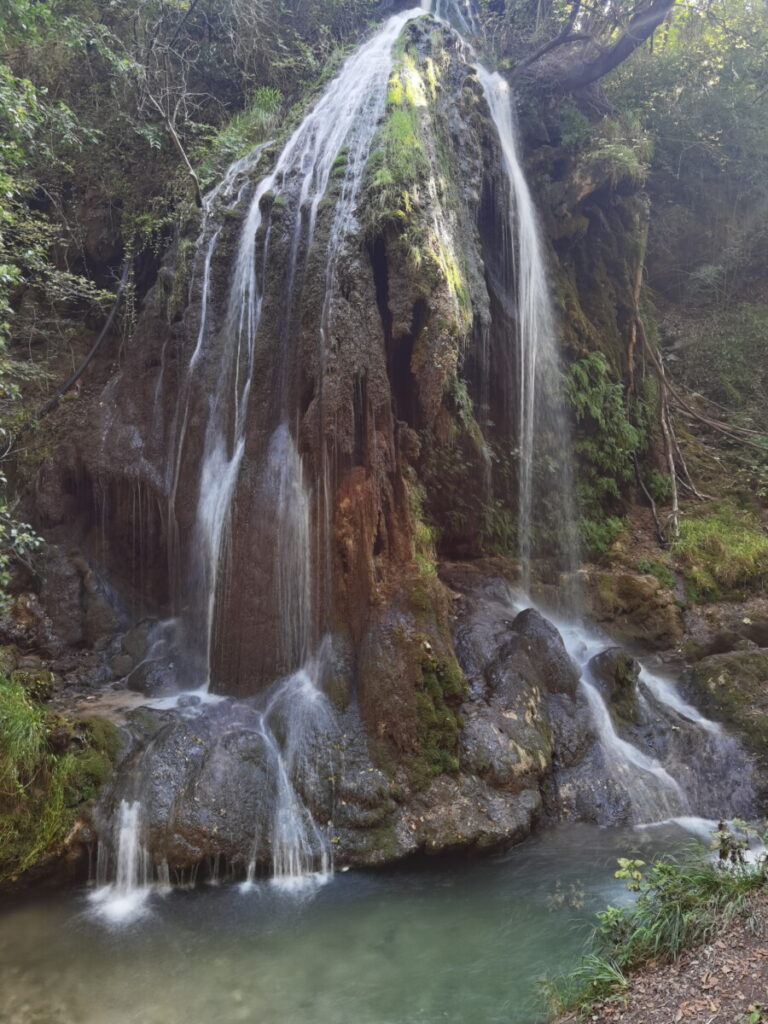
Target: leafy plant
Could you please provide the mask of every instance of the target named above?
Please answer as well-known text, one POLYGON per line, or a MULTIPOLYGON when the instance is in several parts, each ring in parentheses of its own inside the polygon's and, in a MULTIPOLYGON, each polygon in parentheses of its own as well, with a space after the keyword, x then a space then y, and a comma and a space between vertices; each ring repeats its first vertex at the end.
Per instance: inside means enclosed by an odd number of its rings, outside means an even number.
POLYGON ((634 478, 634 459, 645 443, 644 434, 630 421, 624 401, 622 385, 611 379, 607 361, 602 353, 594 352, 570 365, 565 378, 565 390, 572 408, 577 427, 577 435, 574 447, 579 459, 580 473, 577 489, 583 542, 588 550, 599 553, 606 551, 624 525, 614 512, 621 495, 620 487, 634 478))

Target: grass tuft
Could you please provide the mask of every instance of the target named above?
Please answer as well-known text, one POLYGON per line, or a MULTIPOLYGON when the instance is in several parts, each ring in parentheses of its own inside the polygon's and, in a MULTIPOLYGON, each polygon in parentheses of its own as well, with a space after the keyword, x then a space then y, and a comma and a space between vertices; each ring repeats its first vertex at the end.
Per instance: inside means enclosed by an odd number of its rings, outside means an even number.
MULTIPOLYGON (((595 1001, 619 997, 626 990, 628 974, 649 963, 674 961, 684 949, 710 942, 724 928, 748 909, 750 896, 766 885, 768 866, 765 856, 748 863, 738 852, 746 845, 745 834, 722 828, 715 834, 721 857, 716 863, 697 846, 680 861, 668 859, 655 861, 639 881, 629 886, 639 894, 635 904, 621 908, 610 906, 598 915, 588 952, 571 972, 547 982, 544 987, 554 1012, 576 1009, 587 1010, 595 1001)), ((616 877, 628 877, 620 869, 616 877)))
POLYGON ((680 533, 671 550, 685 569, 687 585, 692 598, 715 600, 730 596, 742 596, 744 592, 764 587, 768 582, 768 536, 755 514, 737 507, 731 502, 723 501, 714 507, 708 515, 684 518, 680 524, 680 533))

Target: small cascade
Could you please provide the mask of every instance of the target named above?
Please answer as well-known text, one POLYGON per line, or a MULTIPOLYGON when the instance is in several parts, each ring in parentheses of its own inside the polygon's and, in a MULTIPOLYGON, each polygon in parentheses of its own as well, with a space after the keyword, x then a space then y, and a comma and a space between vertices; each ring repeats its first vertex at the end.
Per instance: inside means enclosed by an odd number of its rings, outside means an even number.
MULTIPOLYGON (((681 697, 673 683, 641 665, 636 686, 638 704, 645 712, 650 727, 636 729, 637 737, 628 738, 619 734, 608 704, 593 675, 590 665, 596 656, 614 646, 596 630, 552 619, 562 636, 566 649, 581 671, 581 683, 603 751, 610 780, 625 792, 632 810, 633 823, 637 824, 700 816, 710 818, 751 815, 754 805, 751 764, 737 741, 723 733, 719 725, 707 719, 681 697)), ((521 608, 527 603, 517 600, 516 607, 521 608)))
POLYGON ((143 824, 142 806, 140 800, 130 801, 123 799, 120 804, 111 842, 100 841, 97 856, 96 887, 90 898, 97 914, 109 922, 115 924, 127 924, 146 913, 146 904, 152 889, 150 859, 142 838, 143 824), (114 873, 114 882, 106 881, 114 873))
POLYGON ((687 814, 690 810, 689 802, 680 785, 661 764, 618 735, 606 702, 595 685, 590 681, 588 673, 585 669, 581 682, 605 754, 606 766, 612 782, 617 783, 629 796, 634 821, 639 823, 670 819, 687 814))
MULTIPOLYGON (((272 852, 272 882, 286 889, 301 889, 321 883, 329 878, 333 871, 331 848, 327 835, 317 824, 299 792, 311 794, 324 788, 333 772, 329 750, 338 734, 335 712, 318 684, 322 677, 326 644, 318 654, 299 670, 277 684, 269 696, 260 717, 260 729, 266 749, 269 753, 274 784, 270 844, 272 852)), ((245 888, 253 885, 257 866, 254 857, 249 866, 245 888)))
MULTIPOLYGON (((519 456, 518 547, 521 563, 521 585, 524 592, 529 592, 533 546, 533 511, 535 502, 544 498, 544 492, 536 480, 546 459, 557 469, 549 469, 549 498, 552 502, 552 488, 556 490, 556 520, 562 568, 573 571, 578 562, 573 528, 574 518, 570 457, 571 451, 570 436, 561 389, 561 374, 555 322, 547 280, 547 273, 538 218, 519 157, 511 94, 507 82, 498 74, 476 64, 476 71, 497 130, 511 196, 508 239, 516 241, 507 259, 514 261, 517 335, 517 415, 519 456)), ((507 390, 510 400, 515 391, 510 381, 507 390)))

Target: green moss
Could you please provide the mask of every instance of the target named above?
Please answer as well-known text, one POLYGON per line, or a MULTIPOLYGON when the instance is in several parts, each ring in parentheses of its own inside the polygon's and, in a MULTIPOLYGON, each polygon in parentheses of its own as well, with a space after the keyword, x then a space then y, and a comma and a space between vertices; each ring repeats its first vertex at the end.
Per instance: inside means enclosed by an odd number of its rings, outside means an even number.
POLYGON ((460 725, 458 709, 467 692, 466 680, 454 657, 429 654, 422 658, 415 698, 420 737, 420 751, 409 766, 411 779, 416 788, 425 788, 434 777, 444 773, 455 774, 459 771, 458 748, 460 725))
POLYGON ((734 725, 748 740, 753 749, 764 758, 768 755, 768 655, 761 651, 735 653, 706 659, 693 667, 690 675, 708 711, 734 725))
POLYGON ((407 484, 412 533, 412 553, 414 562, 420 574, 424 577, 433 578, 437 576, 436 553, 435 547, 436 533, 435 529, 425 521, 424 508, 424 502, 425 496, 423 486, 417 482, 415 477, 407 484))
POLYGON ((636 563, 636 568, 638 572, 652 575, 657 579, 661 586, 671 590, 675 585, 675 577, 673 571, 664 562, 643 558, 636 563))
POLYGON ((85 728, 89 745, 101 753, 105 754, 112 763, 116 760, 122 745, 122 736, 120 731, 114 723, 106 719, 93 717, 82 721, 85 728))
POLYGON ((107 780, 120 745, 118 729, 110 723, 94 719, 84 723, 47 713, 18 680, 0 678, 0 881, 15 876, 44 861, 67 836, 73 825, 107 780))
POLYGON ((708 514, 690 515, 681 520, 679 536, 672 545, 672 551, 685 575, 686 586, 690 596, 700 600, 717 600, 726 597, 739 598, 752 591, 764 588, 768 580, 768 538, 757 516, 748 510, 740 509, 731 502, 723 501, 712 507, 708 514))

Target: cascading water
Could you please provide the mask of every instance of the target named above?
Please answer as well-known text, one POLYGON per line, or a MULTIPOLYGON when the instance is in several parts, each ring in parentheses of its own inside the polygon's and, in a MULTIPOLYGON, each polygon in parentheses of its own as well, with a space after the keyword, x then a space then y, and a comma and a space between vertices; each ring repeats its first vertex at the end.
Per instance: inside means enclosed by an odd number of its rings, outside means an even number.
MULTIPOLYGON (((258 746, 269 809, 269 850, 274 881, 287 888, 329 876, 333 866, 327 829, 316 821, 312 808, 330 804, 311 799, 334 776, 327 757, 339 724, 322 687, 330 654, 323 639, 327 603, 317 599, 329 584, 330 491, 328 459, 324 443, 309 475, 300 453, 300 410, 289 385, 294 323, 321 206, 334 173, 335 198, 323 261, 324 293, 318 330, 321 393, 341 248, 356 226, 357 204, 373 137, 384 112, 394 44, 406 23, 434 6, 425 0, 420 8, 394 16, 350 58, 281 150, 272 170, 255 185, 250 180, 264 152, 263 146, 233 165, 205 201, 193 290, 199 299, 199 324, 181 384, 174 431, 175 453, 170 471, 171 521, 181 521, 184 502, 193 496, 194 517, 186 533, 179 528, 173 548, 179 562, 176 597, 191 685, 206 688, 210 682, 218 607, 225 588, 229 533, 240 475, 252 462, 260 515, 269 526, 259 560, 272 564, 262 596, 278 622, 274 644, 279 671, 253 686, 262 696, 240 706, 258 746), (269 273, 281 278, 279 348, 254 402, 259 336, 269 273), (247 203, 225 297, 216 295, 215 261, 227 229, 222 216, 247 203), (190 440, 193 423, 203 423, 202 454, 190 440), (246 449, 247 437, 258 437, 258 450, 246 449)), ((534 508, 541 495, 543 466, 550 476, 549 504, 556 506, 562 568, 575 568, 569 455, 571 450, 562 404, 556 332, 537 217, 518 154, 510 91, 501 77, 475 65, 497 131, 508 189, 507 250, 504 254, 515 287, 507 302, 517 325, 508 347, 514 349, 518 380, 504 384, 515 405, 519 451, 519 545, 523 591, 529 591, 534 550, 534 508)), ((686 816, 697 806, 690 785, 667 762, 621 735, 586 663, 606 644, 569 625, 563 628, 570 652, 581 661, 583 689, 601 742, 606 769, 626 795, 635 822, 686 816)), ((107 888, 103 865, 99 870, 103 906, 123 898, 143 901, 149 889, 149 865, 142 839, 142 806, 140 800, 122 800, 111 848, 116 882, 107 888)), ((719 731, 693 712, 663 680, 643 672, 649 710, 654 699, 713 738, 719 731)), ((472 6, 438 2, 435 13, 468 34, 476 30, 472 6)), ((246 887, 252 885, 265 856, 259 835, 248 866, 246 887)), ((234 728, 232 719, 222 715, 222 732, 213 734, 211 748, 216 754, 234 728)))
MULTIPOLYGON (((329 769, 327 755, 323 756, 338 732, 334 710, 318 685, 323 660, 321 656, 311 659, 307 666, 276 685, 261 714, 260 729, 271 762, 275 782, 273 800, 271 837, 273 882, 285 888, 293 889, 324 881, 330 876, 333 865, 330 845, 324 830, 319 827, 298 794, 297 786, 309 792, 318 786, 320 765, 329 769)), ((254 857, 250 862, 245 888, 252 886, 256 873, 257 865, 254 857)))
MULTIPOLYGON (((286 385, 290 312, 303 275, 299 257, 310 252, 319 209, 340 151, 345 150, 345 168, 328 241, 325 302, 318 341, 324 346, 339 251, 352 224, 371 143, 384 110, 394 44, 406 23, 422 13, 418 7, 390 18, 347 62, 284 146, 272 170, 254 188, 249 183, 266 146, 233 163, 218 186, 204 199, 202 228, 198 240, 199 262, 191 291, 199 295, 199 322, 195 343, 181 386, 174 428, 175 456, 170 467, 171 522, 178 521, 182 479, 191 458, 197 478, 196 513, 189 537, 174 536, 181 631, 179 644, 187 686, 205 692, 210 684, 217 602, 222 586, 232 506, 245 449, 258 332, 262 315, 264 284, 272 253, 272 209, 279 205, 284 214, 281 231, 288 231, 290 258, 282 296, 286 317, 286 344, 277 356, 270 398, 272 425, 259 482, 265 519, 273 521, 273 591, 264 598, 277 610, 279 658, 285 677, 267 692, 258 727, 268 759, 273 808, 271 834, 273 877, 287 885, 310 874, 323 878, 333 867, 328 840, 299 794, 302 783, 310 789, 336 727, 334 713, 320 687, 327 646, 319 640, 313 599, 313 501, 318 524, 327 523, 325 465, 317 494, 310 491, 290 425, 294 418, 286 385), (236 251, 222 323, 216 324, 212 267, 222 235, 221 216, 242 202, 251 193, 236 251), (205 418, 202 455, 189 452, 189 426, 196 416, 205 418)), ((140 877, 120 867, 138 851, 142 803, 122 801, 119 814, 122 825, 111 846, 117 859, 116 892, 134 895, 148 891, 147 863, 140 877)), ((256 875, 255 857, 248 869, 249 883, 256 875)), ((322 535, 316 542, 318 549, 328 542, 322 535)), ((173 700, 154 703, 167 708, 173 700)))
MULTIPOLYGON (((320 203, 325 196, 337 156, 343 147, 346 160, 340 200, 336 207, 328 251, 329 286, 336 256, 354 213, 371 142, 384 109, 393 45, 406 23, 422 12, 415 8, 392 17, 347 62, 282 149, 273 169, 253 188, 234 261, 224 320, 218 332, 208 318, 212 304, 210 268, 220 229, 214 229, 205 252, 200 284, 201 306, 199 331, 184 383, 185 396, 199 391, 207 417, 203 450, 199 463, 197 513, 181 578, 187 648, 197 651, 198 684, 210 682, 212 644, 232 503, 245 448, 256 341, 262 314, 264 282, 270 262, 272 234, 271 210, 277 205, 288 213, 289 258, 283 297, 288 329, 300 273, 299 254, 311 248, 320 203)), ((294 611, 305 599, 307 573, 312 563, 309 530, 297 530, 297 516, 276 476, 286 481, 301 479, 299 457, 289 439, 291 417, 285 383, 288 343, 277 355, 271 401, 275 418, 264 477, 267 503, 272 500, 278 538, 275 548, 275 602, 294 611), (286 586, 290 573, 281 561, 287 549, 293 566, 302 561, 299 590, 286 586), (276 465, 281 456, 288 461, 284 468, 276 465)), ((206 214, 224 199, 230 208, 238 202, 247 186, 237 182, 253 168, 261 151, 254 151, 254 156, 234 163, 206 204, 206 214)), ((309 639, 298 640, 292 615, 280 616, 288 635, 281 637, 285 672, 295 671, 309 654, 309 639)), ((179 418, 179 469, 186 439, 187 409, 179 418)), ((287 484, 299 505, 309 504, 310 495, 294 484, 287 484)), ((313 611, 303 608, 300 629, 309 630, 313 611)))
POLYGON ((518 154, 512 99, 508 84, 500 75, 475 65, 498 134, 504 167, 511 194, 508 239, 514 239, 514 251, 508 256, 514 261, 517 334, 517 413, 519 460, 518 545, 521 564, 521 586, 526 593, 530 588, 534 505, 544 497, 535 478, 545 460, 553 462, 549 473, 550 487, 555 491, 560 554, 564 569, 573 572, 577 563, 573 526, 574 519, 570 461, 570 435, 564 410, 557 336, 537 215, 518 154))
MULTIPOLYGON (((633 824, 645 824, 678 819, 688 828, 701 828, 701 817, 749 816, 754 806, 751 765, 737 742, 683 699, 672 682, 641 665, 635 689, 638 703, 667 739, 659 745, 652 731, 645 748, 619 734, 607 701, 593 673, 593 659, 612 647, 610 641, 592 628, 552 619, 561 633, 566 649, 580 670, 582 691, 586 697, 598 738, 604 753, 605 767, 611 781, 627 798, 633 824)), ((530 602, 520 598, 512 601, 519 610, 530 602)))
POLYGON ((146 908, 146 902, 151 890, 151 878, 150 859, 145 846, 142 831, 142 810, 140 801, 122 800, 115 823, 112 842, 99 842, 96 876, 96 888, 92 895, 91 900, 100 916, 117 925, 142 915, 146 908), (114 874, 114 882, 107 881, 114 874))

